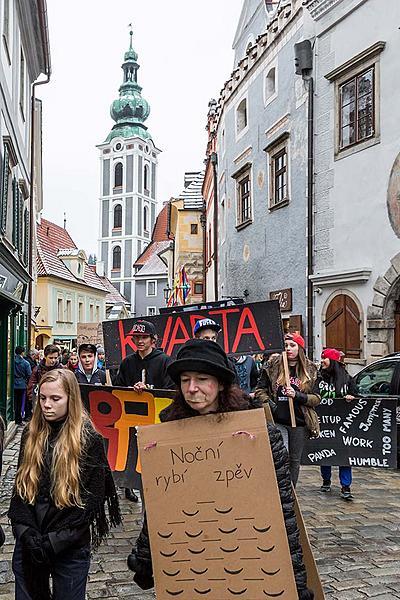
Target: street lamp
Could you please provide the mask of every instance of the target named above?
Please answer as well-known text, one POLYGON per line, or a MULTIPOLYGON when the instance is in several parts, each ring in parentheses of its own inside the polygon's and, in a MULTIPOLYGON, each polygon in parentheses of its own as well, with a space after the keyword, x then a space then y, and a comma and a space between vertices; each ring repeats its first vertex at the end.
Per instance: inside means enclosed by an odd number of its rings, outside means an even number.
POLYGON ((163 290, 163 292, 165 303, 167 303, 170 296, 172 290, 171 289, 169 286, 169 284, 167 281, 167 285, 163 290))

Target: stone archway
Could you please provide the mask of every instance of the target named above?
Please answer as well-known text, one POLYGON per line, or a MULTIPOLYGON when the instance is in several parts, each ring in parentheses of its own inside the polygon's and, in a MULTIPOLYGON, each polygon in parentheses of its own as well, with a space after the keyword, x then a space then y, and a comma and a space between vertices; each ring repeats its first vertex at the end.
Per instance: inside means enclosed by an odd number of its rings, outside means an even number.
POLYGON ((378 277, 373 287, 374 293, 372 304, 368 306, 367 315, 367 340, 370 344, 368 353, 371 359, 376 359, 394 351, 395 312, 398 301, 400 297, 400 252, 391 261, 391 265, 383 276, 378 277))

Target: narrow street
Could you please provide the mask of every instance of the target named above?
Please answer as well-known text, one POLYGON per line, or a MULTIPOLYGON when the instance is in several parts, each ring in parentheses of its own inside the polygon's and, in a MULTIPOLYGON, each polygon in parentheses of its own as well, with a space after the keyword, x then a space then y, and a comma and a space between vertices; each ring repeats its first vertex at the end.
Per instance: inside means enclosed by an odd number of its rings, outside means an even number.
MULTIPOLYGON (((333 486, 331 494, 325 495, 319 492, 320 480, 318 470, 312 467, 303 467, 298 488, 299 497, 326 594, 326 600, 359 600, 371 598, 375 600, 400 600, 400 481, 399 472, 374 469, 354 469, 353 502, 347 503, 340 499, 338 486, 333 486)), ((132 583, 132 575, 126 567, 126 559, 140 526, 141 505, 133 504, 123 499, 121 503, 124 517, 124 526, 118 530, 114 530, 107 543, 102 546, 92 561, 88 589, 88 599, 106 598, 110 600, 147 600, 155 597, 152 592, 144 592, 132 583)), ((6 515, 16 468, 20 436, 19 434, 4 452, 3 475, 0 490, 0 504, 1 522, 6 531, 7 541, 0 554, 0 600, 14 600, 14 587, 11 566, 13 540, 6 515)), ((335 485, 335 472, 332 480, 335 485)))

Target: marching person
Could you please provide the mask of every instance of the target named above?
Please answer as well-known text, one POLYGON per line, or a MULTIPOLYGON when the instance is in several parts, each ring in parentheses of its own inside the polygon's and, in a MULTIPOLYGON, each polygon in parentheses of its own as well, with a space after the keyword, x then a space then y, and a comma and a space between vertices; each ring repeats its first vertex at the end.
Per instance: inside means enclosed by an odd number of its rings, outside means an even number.
POLYGON ((69 358, 68 362, 66 366, 69 370, 75 373, 78 368, 79 364, 79 357, 76 351, 72 351, 69 358))
MULTIPOLYGON (((233 384, 234 375, 224 351, 219 345, 212 342, 193 339, 186 342, 178 351, 177 360, 168 367, 168 372, 177 385, 176 399, 159 414, 161 422, 173 421, 213 413, 222 413, 247 409, 251 408, 245 393, 233 384)), ((299 600, 312 600, 314 596, 313 592, 307 588, 307 576, 303 561, 298 529, 296 520, 287 453, 284 447, 281 436, 276 427, 268 424, 268 429, 279 491, 297 588, 299 600)), ((128 567, 135 572, 134 581, 143 589, 148 589, 154 586, 151 554, 146 517, 141 533, 128 559, 128 567)))
POLYGON ((39 364, 40 359, 38 350, 34 348, 30 350, 27 354, 25 358, 29 363, 31 367, 31 371, 32 370, 39 364))
MULTIPOLYGON (((213 320, 209 318, 205 318, 197 321, 194 327, 193 331, 193 335, 195 339, 200 339, 212 341, 217 342, 219 333, 222 329, 220 325, 213 320)), ((228 356, 228 360, 231 369, 235 375, 234 383, 240 387, 240 382, 238 374, 234 360, 228 356)))
POLYGON ((16 541, 12 564, 15 577, 15 600, 84 600, 90 561, 90 551, 97 548, 108 533, 110 525, 114 526, 121 523, 118 499, 112 476, 105 453, 102 437, 94 429, 82 403, 78 384, 73 374, 67 369, 55 369, 43 375, 39 385, 39 399, 35 406, 31 422, 23 431, 16 480, 8 514, 16 541), (52 595, 49 588, 50 575, 52 579, 52 595), (105 503, 108 507, 108 518, 105 509, 105 503))
POLYGON ((259 373, 255 361, 252 356, 248 355, 233 356, 233 361, 239 382, 240 388, 246 393, 254 396, 254 391, 258 383, 259 373))
POLYGON ((22 422, 22 417, 27 420, 31 417, 31 412, 29 408, 29 404, 26 399, 27 387, 32 371, 29 362, 24 357, 24 347, 20 346, 16 346, 15 350, 14 365, 14 415, 15 423, 19 426, 22 422))
POLYGON ((103 347, 101 346, 97 346, 97 364, 98 368, 104 371, 105 371, 106 368, 105 363, 105 351, 103 347))
POLYGON ((43 353, 43 357, 40 361, 36 368, 34 368, 28 383, 27 392, 27 402, 30 403, 29 408, 32 411, 32 404, 37 391, 37 387, 43 375, 49 371, 60 367, 60 352, 59 347, 53 344, 50 344, 45 346, 43 353))
POLYGON ((319 389, 317 379, 317 368, 311 361, 306 358, 304 350, 305 344, 303 337, 295 333, 285 335, 285 348, 287 355, 289 367, 290 385, 286 386, 283 357, 280 355, 268 361, 263 369, 256 390, 256 398, 270 405, 274 420, 283 437, 284 442, 289 454, 292 483, 295 487, 299 478, 300 463, 304 446, 307 438, 316 435, 319 430, 318 417, 314 409, 320 402, 319 389), (292 427, 288 397, 293 399, 296 427, 292 427))
POLYGON ((124 359, 121 364, 115 381, 115 385, 126 387, 132 387, 138 392, 144 391, 147 387, 159 389, 170 389, 174 387, 174 384, 167 372, 167 367, 173 360, 161 350, 156 347, 157 337, 155 327, 151 322, 143 320, 138 320, 133 325, 131 333, 133 343, 135 344, 137 351, 131 354, 124 359))
POLYGON ((105 385, 106 381, 106 375, 104 371, 98 368, 97 361, 97 349, 95 345, 90 343, 82 343, 78 349, 78 358, 79 356, 78 366, 75 372, 75 375, 79 383, 83 384, 100 385, 105 385))
MULTIPOLYGON (((321 355, 321 364, 319 374, 319 391, 321 398, 343 398, 350 403, 358 393, 357 385, 353 379, 348 373, 342 360, 341 352, 333 348, 326 348, 321 355)), ((352 468, 349 466, 339 466, 339 478, 341 486, 341 497, 345 500, 352 500, 353 496, 351 492, 352 476, 352 468)), ((331 476, 332 470, 331 466, 325 465, 320 468, 323 481, 320 490, 326 493, 331 491, 331 476)))
MULTIPOLYGON (((114 382, 115 386, 132 387, 136 392, 141 393, 147 388, 164 389, 170 389, 174 387, 174 384, 167 372, 167 367, 173 360, 159 349, 156 348, 157 337, 155 327, 151 322, 143 320, 138 320, 133 325, 131 333, 132 339, 137 349, 137 351, 126 357, 121 364, 114 382)), ((133 489, 125 488, 125 498, 133 502, 138 502, 138 497, 133 489)))

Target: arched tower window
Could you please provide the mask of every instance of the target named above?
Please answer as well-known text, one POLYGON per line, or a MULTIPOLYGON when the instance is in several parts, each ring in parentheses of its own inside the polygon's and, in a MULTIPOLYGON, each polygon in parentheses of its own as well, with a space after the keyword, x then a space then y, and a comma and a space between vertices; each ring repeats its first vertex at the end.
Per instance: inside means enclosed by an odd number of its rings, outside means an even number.
POLYGON ((147 191, 149 191, 150 178, 149 175, 149 166, 146 164, 145 163, 144 170, 144 189, 147 191))
POLYGON ((112 269, 116 269, 117 270, 121 269, 121 247, 116 245, 113 249, 112 254, 112 269))
POLYGON ((272 67, 268 72, 265 79, 265 100, 268 101, 276 92, 276 71, 275 67, 272 67))
POLYGON ((236 123, 237 133, 239 133, 244 129, 245 129, 248 123, 247 108, 247 99, 243 98, 241 102, 239 104, 237 108, 236 115, 236 123))
POLYGON ((122 228, 122 207, 119 203, 114 208, 113 228, 122 228))
POLYGON ((149 225, 148 212, 148 208, 149 207, 145 206, 143 212, 143 227, 144 231, 149 231, 149 225))
POLYGON ((120 162, 116 164, 114 174, 114 187, 122 187, 123 183, 123 166, 120 162))
POLYGON ((361 330, 361 321, 359 308, 354 300, 348 294, 339 294, 332 299, 327 308, 325 321, 326 347, 335 348, 343 352, 347 358, 360 358, 362 353, 361 330))

